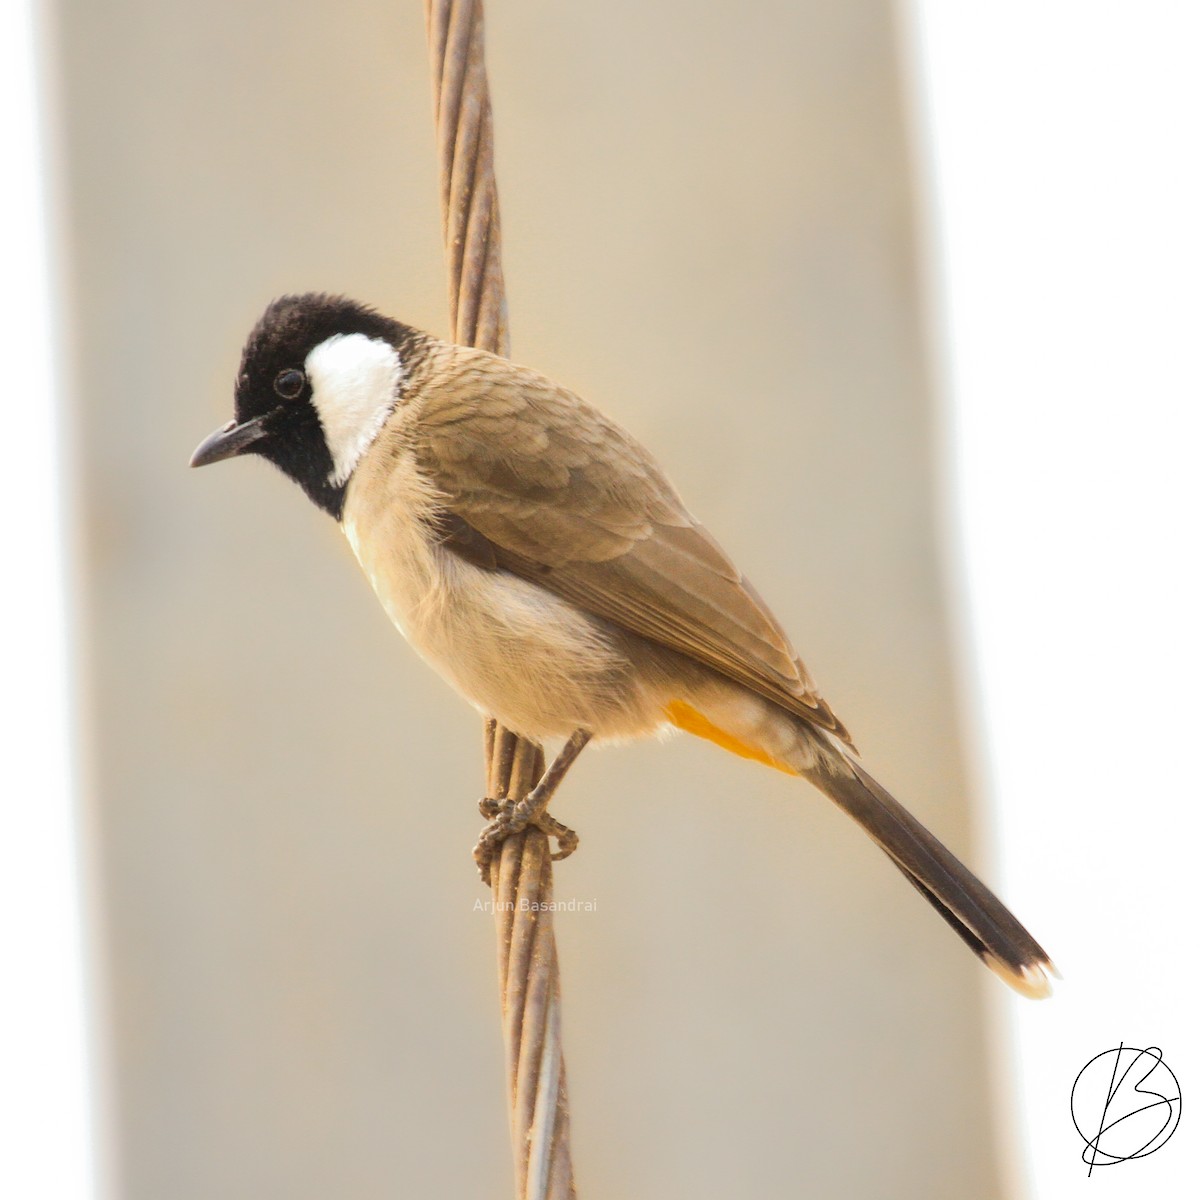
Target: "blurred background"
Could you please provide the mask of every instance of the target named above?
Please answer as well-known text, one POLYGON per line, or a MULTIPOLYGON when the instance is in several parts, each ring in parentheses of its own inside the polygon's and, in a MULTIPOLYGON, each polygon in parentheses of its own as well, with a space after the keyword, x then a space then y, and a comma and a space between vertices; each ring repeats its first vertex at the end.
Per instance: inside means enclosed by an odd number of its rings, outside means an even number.
MULTIPOLYGON (((73 551, 72 594, 97 1152, 108 1193, 123 1198, 505 1196, 511 1188, 491 919, 470 857, 482 784, 480 721, 391 630, 333 523, 260 462, 189 473, 186 459, 201 437, 228 418, 240 344, 267 301, 284 290, 339 290, 441 335, 446 306, 422 5, 413 3, 96 5, 60 0, 40 13, 57 209, 57 336, 73 551)), ((963 499, 983 479, 998 510, 1023 490, 1018 457, 1039 414, 1015 407, 997 428, 942 400, 968 360, 943 348, 972 329, 956 313, 955 246, 1004 248, 1003 231, 954 224, 938 207, 964 180, 946 175, 937 147, 970 145, 988 126, 948 126, 928 25, 883 0, 576 6, 528 0, 488 6, 487 39, 514 353, 612 413, 655 451, 690 504, 764 593, 871 766, 918 816, 990 880, 1059 959, 1067 923, 1053 905, 1088 893, 1087 866, 1060 857, 1035 806, 1009 808, 1007 869, 998 867, 976 725, 975 659, 1036 696, 1039 659, 978 649, 958 597, 1009 583, 1068 640, 1080 609, 1048 582, 1064 544, 1103 589, 1113 541, 1072 540, 1070 497, 1040 560, 1038 513, 982 558, 963 499)), ((1108 1043, 1067 1043, 1049 1079, 1034 1078, 1008 997, 865 838, 807 786, 685 738, 588 752, 555 809, 583 837, 580 851, 557 870, 556 896, 595 904, 557 919, 576 1171, 582 1195, 1008 1197, 1027 1194, 1037 1104, 1052 1105, 1055 1154, 1078 1166, 1066 1102, 1073 1072, 1108 1043)), ((989 683, 982 710, 1008 746, 1054 734, 1042 700, 1002 704, 989 683)), ((1080 444, 1098 476, 1118 468, 1125 433, 1080 444)), ((976 376, 986 413, 1005 412, 1003 357, 976 376)), ((1128 715, 1122 664, 1109 663, 1091 695, 1111 685, 1128 715)), ((1002 757, 992 785, 1030 794, 1002 757)), ((1061 1045, 1068 1008, 1057 998, 1059 1024, 1029 1035, 1061 1045)), ((1097 956, 1093 1005, 1115 966, 1097 956)), ((1004 617, 985 603, 972 618, 984 628, 1004 617)), ((1160 558, 1133 564, 1146 590, 1160 558)), ((1112 1044, 1139 1031, 1101 1022, 1112 1044)), ((996 30, 972 29, 982 59, 996 30)), ((1072 228, 1066 211, 1041 248, 1072 228)), ((1117 414, 1091 408, 1094 431, 1117 414)))

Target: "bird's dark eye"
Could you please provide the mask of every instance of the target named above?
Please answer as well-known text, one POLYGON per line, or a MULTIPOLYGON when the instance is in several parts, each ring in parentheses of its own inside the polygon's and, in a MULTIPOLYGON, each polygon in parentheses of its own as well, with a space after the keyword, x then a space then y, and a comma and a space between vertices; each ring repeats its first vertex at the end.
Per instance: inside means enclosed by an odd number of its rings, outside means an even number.
POLYGON ((304 373, 296 369, 285 369, 278 374, 274 381, 274 392, 283 399, 291 400, 297 398, 303 390, 306 382, 304 373))

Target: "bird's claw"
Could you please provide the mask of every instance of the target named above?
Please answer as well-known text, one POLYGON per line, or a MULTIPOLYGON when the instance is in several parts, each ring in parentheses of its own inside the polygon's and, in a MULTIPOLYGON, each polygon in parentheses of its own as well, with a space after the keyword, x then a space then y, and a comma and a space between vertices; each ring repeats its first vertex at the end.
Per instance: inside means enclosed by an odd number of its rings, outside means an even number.
POLYGON ((571 855, 579 845, 579 835, 566 825, 547 814, 543 814, 537 823, 537 827, 541 829, 548 837, 553 837, 557 843, 558 849, 552 852, 550 856, 552 860, 559 861, 571 855))
POLYGON ((545 812, 537 813, 530 806, 527 798, 520 801, 494 799, 486 797, 479 802, 479 810, 488 820, 474 848, 473 855, 483 882, 491 887, 491 867, 504 840, 531 825, 556 840, 558 848, 549 855, 554 862, 568 857, 578 847, 579 837, 574 831, 545 812))

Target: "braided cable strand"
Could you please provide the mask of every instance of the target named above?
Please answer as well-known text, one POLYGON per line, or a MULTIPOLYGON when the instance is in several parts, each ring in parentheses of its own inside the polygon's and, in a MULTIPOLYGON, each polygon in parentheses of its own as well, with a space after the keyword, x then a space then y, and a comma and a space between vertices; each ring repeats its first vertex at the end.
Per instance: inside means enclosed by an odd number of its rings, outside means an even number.
MULTIPOLYGON (((576 1195, 570 1154, 568 1105, 561 1042, 559 975, 552 914, 553 882, 549 842, 542 830, 531 827, 505 840, 491 870, 497 937, 512 1146, 517 1200, 568 1200, 576 1195)), ((509 331, 502 266, 498 199, 493 166, 493 127, 484 60, 482 0, 424 0, 430 54, 452 331, 457 342, 508 355, 509 331)), ((521 799, 531 791, 545 770, 541 748, 488 721, 484 729, 489 797, 521 799)))
POLYGON ((498 197, 493 166, 493 125, 484 59, 482 0, 425 0, 427 32, 431 59, 444 236, 447 259, 452 334, 455 341, 507 356, 510 347, 501 251, 498 197))

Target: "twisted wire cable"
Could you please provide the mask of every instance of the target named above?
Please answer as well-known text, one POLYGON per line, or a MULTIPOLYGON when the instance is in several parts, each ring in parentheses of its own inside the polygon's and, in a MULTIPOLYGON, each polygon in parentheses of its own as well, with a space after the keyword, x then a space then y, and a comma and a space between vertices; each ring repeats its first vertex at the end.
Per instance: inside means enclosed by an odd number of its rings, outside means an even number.
MULTIPOLYGON (((520 1200, 567 1200, 576 1196, 570 1151, 568 1102, 562 1051, 559 973, 553 926, 552 863, 547 835, 536 827, 507 838, 491 868, 516 1196, 520 1200)), ((493 125, 484 59, 482 0, 424 0, 430 55, 452 332, 455 341, 505 355, 509 353, 509 328, 502 267, 498 198, 493 165, 493 125)), ((545 769, 541 748, 488 721, 485 726, 488 796, 497 799, 521 799, 532 790, 545 769)))

